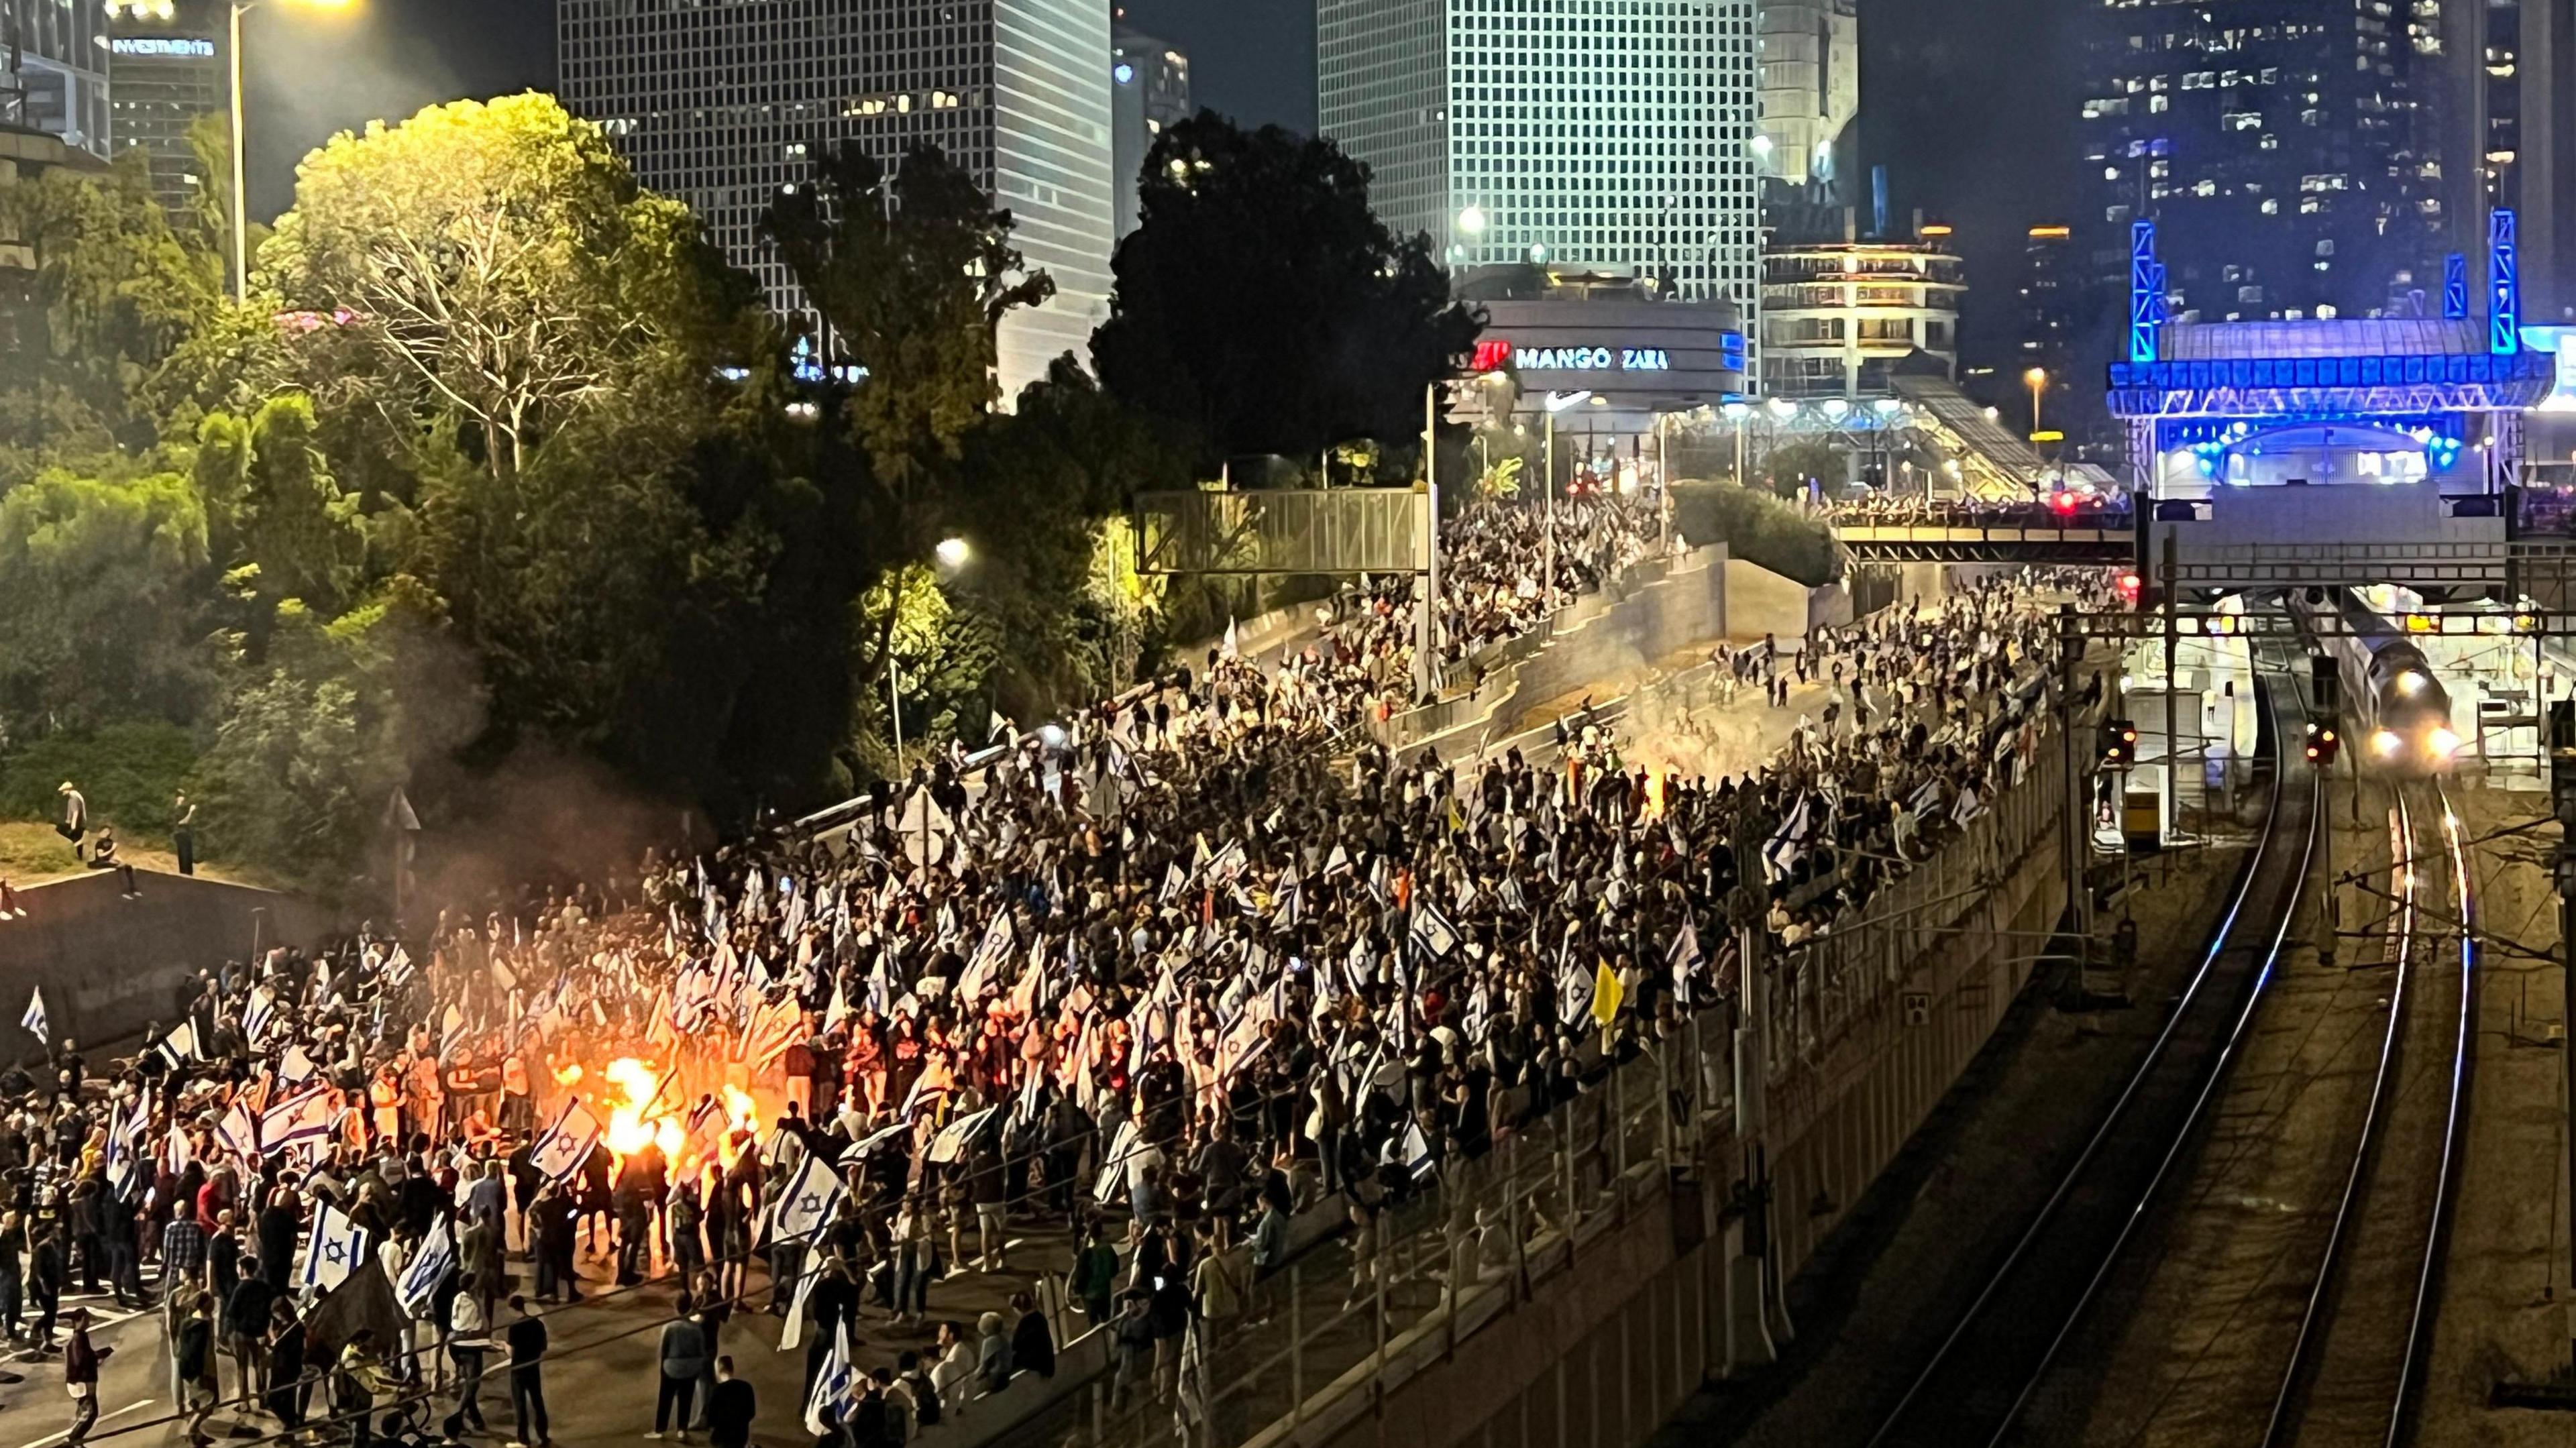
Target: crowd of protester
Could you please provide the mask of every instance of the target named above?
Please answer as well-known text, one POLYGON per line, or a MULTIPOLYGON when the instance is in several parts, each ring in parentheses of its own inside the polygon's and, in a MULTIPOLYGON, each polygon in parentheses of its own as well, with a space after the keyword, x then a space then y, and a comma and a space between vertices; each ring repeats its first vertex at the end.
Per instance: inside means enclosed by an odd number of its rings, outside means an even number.
MULTIPOLYGON (((1474 1160, 1737 990, 1739 899, 1754 903, 1753 966, 1795 978, 1803 942, 1847 925, 1879 886, 1980 811, 2035 753, 2049 601, 2080 577, 1996 581, 1807 640, 1721 651, 1720 668, 1788 707, 1793 683, 1816 684, 1780 757, 1741 777, 1650 777, 1599 732, 1546 759, 1400 756, 1348 730, 1404 676, 1411 636, 1392 591, 1374 592, 1272 668, 1222 652, 964 770, 954 754, 874 793, 828 835, 774 835, 437 920, 411 936, 369 930, 322 953, 284 949, 186 981, 135 1054, 96 1075, 69 1039, 1 1079, 0 1323, 16 1342, 63 1353, 80 1442, 96 1414, 97 1355, 66 1291, 158 1304, 168 1333, 172 1396, 198 1443, 220 1401, 293 1429, 456 1438, 482 1430, 485 1374, 507 1375, 514 1445, 547 1443, 545 1312, 591 1293, 666 1289, 653 1429, 741 1444, 755 1408, 729 1351, 744 1312, 775 1312, 805 1349, 808 1426, 848 1448, 888 1445, 1055 1361, 1057 1323, 1108 1331, 1120 1400, 1173 1394, 1184 1333, 1227 1331, 1286 1256, 1290 1221, 1337 1193, 1356 1226, 1474 1160), (944 1320, 942 1280, 967 1267, 1005 1269, 1014 1222, 1061 1225, 1074 1267, 998 1311, 944 1320)), ((1456 650, 1527 629, 1548 591, 1590 587, 1647 551, 1652 513, 1610 500, 1561 508, 1552 550, 1536 509, 1481 511, 1455 541, 1443 609, 1456 650)))

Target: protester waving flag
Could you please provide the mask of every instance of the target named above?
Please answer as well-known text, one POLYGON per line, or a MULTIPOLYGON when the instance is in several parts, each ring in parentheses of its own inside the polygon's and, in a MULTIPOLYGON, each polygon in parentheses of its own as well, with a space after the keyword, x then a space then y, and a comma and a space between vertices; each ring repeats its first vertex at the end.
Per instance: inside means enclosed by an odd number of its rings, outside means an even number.
POLYGON ((40 1041, 50 1045, 49 1023, 41 992, 41 985, 31 991, 31 1000, 22 1018, 22 1027, 38 1037, 40 1041))
POLYGON ((1593 985, 1590 1009, 1595 1020, 1606 1030, 1612 1025, 1624 1001, 1624 988, 1607 960, 1598 963, 1593 985))
POLYGON ((222 1148, 249 1163, 256 1164, 260 1157, 259 1127, 246 1102, 236 1097, 227 1107, 214 1128, 215 1139, 222 1148))
POLYGON ((1445 959, 1459 944, 1461 937, 1456 927, 1434 907, 1426 902, 1414 908, 1409 939, 1415 948, 1435 960, 1445 959))
POLYGON ((365 1259, 370 1234, 337 1207, 326 1204, 319 1209, 307 1248, 299 1281, 306 1295, 341 1286, 365 1259))
POLYGON ((568 1100, 556 1120, 531 1151, 530 1164, 542 1177, 559 1182, 577 1172, 601 1142, 604 1130, 598 1120, 576 1099, 568 1100))
POLYGON ((809 1240, 832 1221, 847 1190, 833 1166, 820 1153, 807 1155, 772 1206, 771 1237, 780 1242, 798 1242, 809 1240))
POLYGON ((1686 1004, 1691 998, 1691 982, 1706 968, 1706 961, 1698 941, 1694 922, 1686 920, 1673 942, 1668 957, 1676 996, 1686 1004))
POLYGON ((270 1154, 307 1142, 319 1143, 328 1139, 337 1113, 337 1105, 333 1091, 326 1084, 316 1083, 277 1102, 264 1113, 259 1130, 259 1140, 263 1153, 270 1154))
POLYGON ((857 1374, 849 1358, 846 1324, 836 1324, 834 1339, 816 1373, 806 1405, 804 1422, 807 1430, 819 1439, 831 1436, 842 1414, 856 1396, 857 1374))
POLYGON ((434 1218, 430 1229, 406 1264, 399 1280, 395 1285, 396 1297, 406 1312, 417 1318, 423 1315, 443 1281, 457 1266, 457 1257, 446 1216, 442 1214, 434 1218))

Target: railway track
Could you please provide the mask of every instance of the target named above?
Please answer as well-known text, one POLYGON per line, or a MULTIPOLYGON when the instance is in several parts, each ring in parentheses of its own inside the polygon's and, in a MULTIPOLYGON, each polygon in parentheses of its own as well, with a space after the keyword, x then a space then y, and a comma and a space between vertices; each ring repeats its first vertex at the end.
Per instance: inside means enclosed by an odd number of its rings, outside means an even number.
POLYGON ((1872 1448, 1961 1448, 2004 1441, 2104 1285, 2205 1118, 2281 958, 2307 875, 2316 835, 2320 787, 2311 775, 2288 782, 2281 692, 2290 682, 2276 667, 2261 682, 2265 751, 2275 763, 2265 821, 2255 849, 2238 875, 2226 913, 2165 1025, 2101 1123, 2052 1193, 1870 1439, 1872 1448))
POLYGON ((2475 905, 2461 826, 2444 785, 2437 781, 2397 790, 2398 850, 2390 890, 2400 921, 2401 961, 2370 1107, 2294 1344, 2274 1395, 2263 1446, 2378 1444, 2391 1448, 2409 1441, 2440 1294, 2442 1262, 2457 1185, 2470 1074, 2476 950, 2471 930, 2475 905))

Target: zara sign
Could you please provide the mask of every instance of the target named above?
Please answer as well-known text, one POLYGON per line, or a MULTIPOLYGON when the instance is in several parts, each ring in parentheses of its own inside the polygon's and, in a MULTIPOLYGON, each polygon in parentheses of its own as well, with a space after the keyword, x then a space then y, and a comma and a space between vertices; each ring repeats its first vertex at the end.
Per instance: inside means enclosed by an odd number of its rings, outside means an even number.
POLYGON ((1488 338, 1477 342, 1471 365, 1475 372, 1491 374, 1507 367, 1520 372, 1659 372, 1672 370, 1668 349, 1595 346, 1537 347, 1516 346, 1507 340, 1488 338))

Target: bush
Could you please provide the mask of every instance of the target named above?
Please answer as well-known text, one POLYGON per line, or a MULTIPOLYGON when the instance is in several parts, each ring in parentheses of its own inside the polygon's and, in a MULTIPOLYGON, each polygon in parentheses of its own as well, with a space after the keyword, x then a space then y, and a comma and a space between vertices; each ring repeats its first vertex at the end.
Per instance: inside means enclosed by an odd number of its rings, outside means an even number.
POLYGON ((167 838, 173 797, 196 764, 197 752, 188 730, 160 721, 109 724, 93 731, 56 733, 27 743, 0 760, 0 817, 50 821, 60 819, 59 784, 69 780, 84 792, 94 824, 114 824, 125 837, 167 838))
POLYGON ((1682 480, 1674 483, 1675 528, 1693 544, 1724 543, 1731 555, 1811 587, 1827 585, 1841 575, 1841 562, 1825 522, 1768 493, 1723 483, 1682 480))

